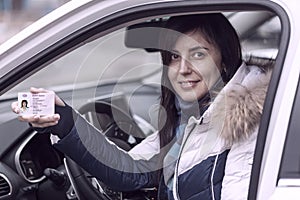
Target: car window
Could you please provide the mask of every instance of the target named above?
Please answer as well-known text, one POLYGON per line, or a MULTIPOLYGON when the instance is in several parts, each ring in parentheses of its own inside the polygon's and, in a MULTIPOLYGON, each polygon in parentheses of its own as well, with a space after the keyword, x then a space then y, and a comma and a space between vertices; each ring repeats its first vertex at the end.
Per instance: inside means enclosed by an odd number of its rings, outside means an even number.
MULTIPOLYGON (((107 89, 107 92, 102 92, 96 95, 96 87, 111 84, 117 86, 113 87, 114 92, 124 92, 124 88, 121 83, 136 81, 146 83, 155 83, 158 89, 160 80, 161 66, 160 56, 158 52, 147 51, 142 48, 132 48, 125 44, 126 28, 121 28, 104 36, 98 37, 95 36, 82 44, 80 47, 54 61, 19 84, 1 96, 0 100, 15 98, 17 97, 17 92, 26 91, 32 86, 41 87, 60 92, 67 92, 69 97, 71 96, 76 98, 70 98, 74 107, 79 108, 83 103, 100 95, 108 94, 112 89, 107 89), (87 93, 77 92, 89 88, 87 93)), ((264 33, 269 28, 262 28, 270 23, 273 24, 272 20, 267 20, 258 30, 257 27, 251 29, 252 34, 245 37, 241 37, 241 41, 243 45, 244 55, 251 50, 265 49, 270 47, 268 45, 256 40, 265 40, 262 38, 268 38, 268 34, 264 33), (258 47, 258 45, 250 47, 253 43, 258 44, 262 44, 258 47)), ((230 19, 237 14, 242 15, 250 13, 248 12, 226 12, 225 15, 230 19)), ((271 39, 273 44, 278 44, 278 36, 271 39)), ((4 121, 12 118, 14 114, 10 113, 11 117, 7 118, 7 114, 3 115, 4 121)), ((169 16, 165 16, 160 19, 167 19, 169 16)), ((236 26, 238 33, 240 27, 236 26)), ((158 21, 155 17, 154 21, 158 21)), ((146 20, 151 22, 151 19, 146 20)), ((126 86, 127 90, 130 87, 126 86)), ((135 87, 133 90, 137 90, 135 87)))
MULTIPOLYGON (((300 91, 299 82, 296 96, 292 111, 291 118, 288 131, 284 149, 279 177, 280 184, 284 184, 283 180, 286 179, 300 179, 300 155, 299 146, 300 136, 299 132, 300 128, 299 126, 300 110, 300 91)), ((299 184, 296 186, 300 186, 299 184)), ((292 183, 287 183, 290 184, 292 183)))
POLYGON ((242 45, 245 51, 257 50, 262 49, 278 49, 280 40, 281 31, 281 27, 279 18, 276 16, 274 16, 256 28, 249 32, 246 38, 242 40, 242 45))
MULTIPOLYGON (((24 81, 1 97, 2 100, 8 97, 16 96, 16 92, 24 90, 33 85, 38 85, 41 87, 62 90, 68 90, 72 84, 76 84, 76 87, 94 86, 98 84, 118 81, 121 76, 123 81, 128 81, 132 79, 142 79, 151 75, 159 69, 159 65, 146 66, 151 63, 160 64, 160 59, 158 53, 150 53, 141 48, 129 48, 124 44, 125 38, 125 29, 121 29, 87 43, 68 54, 55 61, 46 67, 24 81), (126 73, 135 68, 137 73, 126 73), (49 74, 55 74, 55 77, 49 78, 49 74)), ((279 46, 281 25, 278 17, 272 17, 257 27, 248 30, 246 34, 241 35, 241 42, 244 53, 244 57, 249 54, 261 57, 270 57, 275 58, 279 46)), ((236 13, 230 12, 223 13, 230 19, 239 14, 240 16, 243 12, 236 13)), ((236 27, 238 33, 240 27, 236 27)), ((257 13, 257 11, 252 13, 257 13)))
POLYGON ((86 87, 94 87, 101 84, 119 81, 127 81, 141 79, 151 75, 159 69, 159 63, 160 61, 157 53, 148 53, 142 49, 137 49, 127 48, 124 44, 124 40, 125 30, 123 29, 111 33, 105 36, 88 43, 55 61, 46 67, 27 79, 9 92, 2 96, 14 94, 19 91, 27 90, 31 86, 37 85, 40 87, 52 89, 58 91, 86 87), (133 74, 132 70, 135 71, 133 74))
POLYGON ((1 105, 5 111, 0 117, 0 121, 6 121, 16 117, 9 110, 9 104, 5 104, 5 99, 16 98, 18 92, 27 92, 31 86, 45 88, 56 91, 65 101, 77 109, 86 103, 94 99, 100 98, 114 94, 126 94, 128 99, 134 104, 133 109, 138 108, 140 115, 144 118, 137 118, 141 120, 145 118, 149 121, 156 121, 147 110, 152 104, 157 102, 159 92, 156 91, 160 81, 161 63, 160 57, 158 52, 148 52, 141 48, 130 48, 125 45, 125 39, 126 29, 122 28, 101 37, 96 37, 86 42, 78 48, 63 56, 51 63, 22 82, 0 97, 4 101, 1 105), (152 84, 156 84, 155 88, 142 88, 136 83, 152 84), (131 95, 138 92, 141 95, 131 95), (136 100, 142 96, 142 100, 136 100), (144 106, 146 101, 148 106, 144 106))

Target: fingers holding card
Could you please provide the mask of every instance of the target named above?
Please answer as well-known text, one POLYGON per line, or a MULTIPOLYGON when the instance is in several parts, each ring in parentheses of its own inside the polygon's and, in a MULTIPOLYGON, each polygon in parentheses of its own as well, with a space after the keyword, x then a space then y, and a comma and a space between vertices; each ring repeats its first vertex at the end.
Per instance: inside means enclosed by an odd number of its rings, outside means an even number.
POLYGON ((42 128, 56 125, 58 122, 60 118, 60 116, 59 114, 56 114, 52 115, 42 115, 44 116, 36 115, 22 115, 17 118, 21 121, 28 122, 34 127, 42 128))

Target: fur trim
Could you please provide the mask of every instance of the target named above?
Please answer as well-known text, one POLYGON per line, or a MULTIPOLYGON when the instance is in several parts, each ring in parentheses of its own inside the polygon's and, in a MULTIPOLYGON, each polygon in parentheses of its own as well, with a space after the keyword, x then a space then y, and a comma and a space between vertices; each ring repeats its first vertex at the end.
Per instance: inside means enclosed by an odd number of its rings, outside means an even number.
POLYGON ((244 86, 240 85, 236 85, 236 87, 227 93, 225 99, 225 119, 222 134, 226 141, 231 144, 235 142, 241 141, 248 138, 250 134, 254 132, 260 121, 262 113, 264 101, 267 89, 267 85, 262 86, 258 87, 251 91, 244 86))
POLYGON ((232 145, 233 143, 240 142, 250 137, 255 131, 259 125, 263 109, 264 102, 268 87, 269 81, 271 76, 273 63, 269 63, 268 65, 264 65, 259 69, 261 70, 259 74, 254 76, 256 78, 247 78, 247 75, 241 84, 233 84, 224 92, 219 94, 221 95, 216 108, 220 113, 221 109, 224 113, 225 112, 223 128, 222 132, 222 136, 225 140, 228 145, 232 145))

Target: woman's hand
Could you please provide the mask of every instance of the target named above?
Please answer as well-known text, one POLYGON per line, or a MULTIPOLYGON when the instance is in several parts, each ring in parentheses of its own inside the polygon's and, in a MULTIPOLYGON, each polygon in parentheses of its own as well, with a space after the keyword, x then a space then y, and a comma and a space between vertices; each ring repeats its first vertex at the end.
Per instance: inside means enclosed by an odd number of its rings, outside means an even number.
MULTIPOLYGON (((27 122, 31 124, 33 127, 40 128, 45 128, 51 126, 57 125, 59 120, 60 120, 60 115, 58 114, 54 114, 52 115, 46 115, 42 116, 38 115, 28 115, 20 116, 17 118, 21 121, 27 122)), ((49 91, 42 88, 36 88, 32 87, 31 89, 30 87, 30 92, 35 94, 40 93, 46 93, 51 92, 53 91, 49 91)), ((20 113, 20 109, 18 105, 18 102, 16 101, 11 104, 12 111, 18 114, 20 113)), ((65 104, 56 94, 55 96, 55 104, 59 106, 65 106, 65 104)))

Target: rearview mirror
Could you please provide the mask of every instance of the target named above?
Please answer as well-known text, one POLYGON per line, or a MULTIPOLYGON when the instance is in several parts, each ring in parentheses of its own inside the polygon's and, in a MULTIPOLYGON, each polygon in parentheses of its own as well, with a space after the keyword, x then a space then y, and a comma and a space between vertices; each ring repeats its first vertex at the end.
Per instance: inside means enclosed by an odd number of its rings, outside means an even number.
POLYGON ((145 22, 138 24, 137 24, 130 26, 126 29, 125 38, 125 46, 131 48, 139 48, 144 49, 148 52, 155 52, 159 51, 159 40, 161 29, 163 26, 164 28, 165 21, 162 19, 157 19, 154 21, 145 22))

